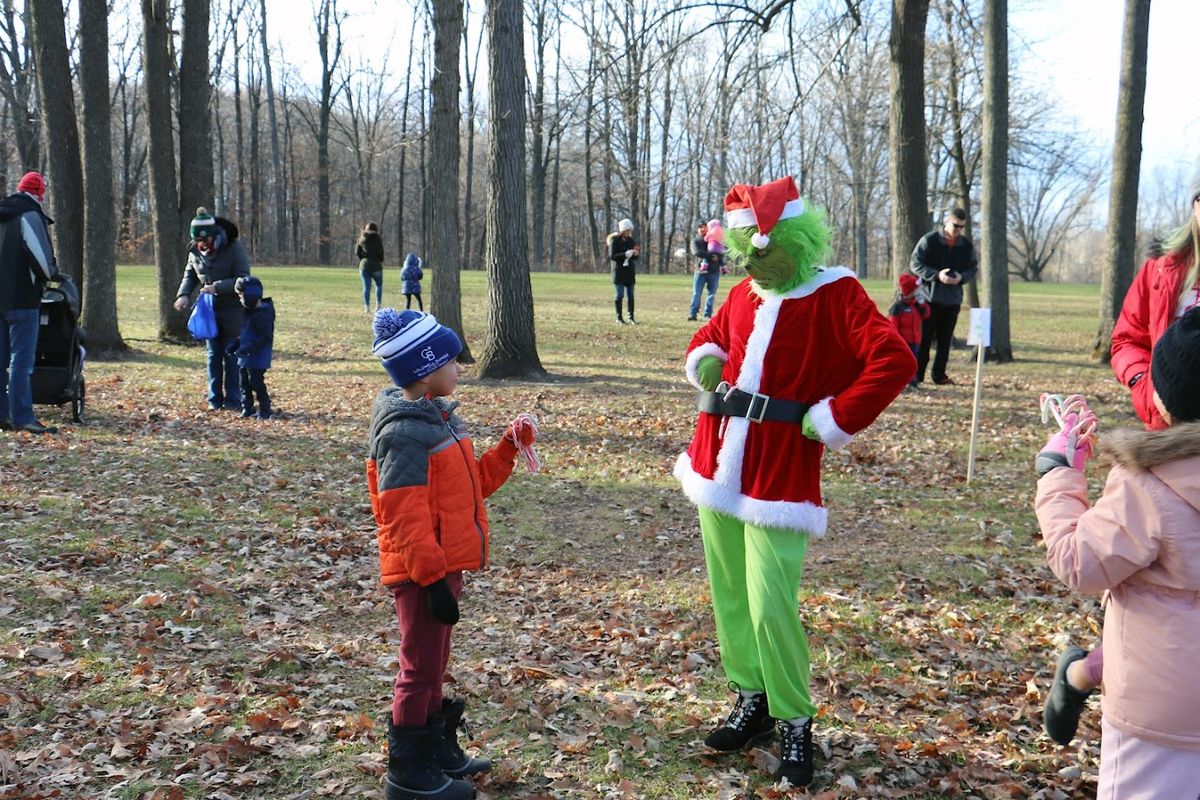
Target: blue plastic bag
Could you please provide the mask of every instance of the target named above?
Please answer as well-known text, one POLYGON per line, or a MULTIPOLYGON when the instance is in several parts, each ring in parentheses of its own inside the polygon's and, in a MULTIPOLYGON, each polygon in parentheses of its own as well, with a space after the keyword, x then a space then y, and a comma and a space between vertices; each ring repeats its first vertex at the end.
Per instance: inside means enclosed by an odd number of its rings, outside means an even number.
POLYGON ((217 338, 218 330, 213 304, 213 295, 208 293, 201 293, 194 305, 188 321, 188 330, 196 340, 205 340, 217 338))

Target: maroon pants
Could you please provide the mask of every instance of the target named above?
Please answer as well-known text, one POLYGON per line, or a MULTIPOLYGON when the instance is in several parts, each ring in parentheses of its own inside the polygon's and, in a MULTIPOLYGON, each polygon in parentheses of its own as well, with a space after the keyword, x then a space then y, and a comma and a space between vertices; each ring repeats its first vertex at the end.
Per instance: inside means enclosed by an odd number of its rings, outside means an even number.
MULTIPOLYGON (((412 581, 391 587, 401 636, 399 647, 399 667, 394 686, 392 713, 393 723, 400 726, 413 727, 425 726, 430 716, 441 711, 443 697, 442 686, 449 658, 452 627, 434 620, 427 611, 424 590, 412 581)), ((461 594, 463 580, 461 572, 446 574, 447 583, 457 599, 461 594)))

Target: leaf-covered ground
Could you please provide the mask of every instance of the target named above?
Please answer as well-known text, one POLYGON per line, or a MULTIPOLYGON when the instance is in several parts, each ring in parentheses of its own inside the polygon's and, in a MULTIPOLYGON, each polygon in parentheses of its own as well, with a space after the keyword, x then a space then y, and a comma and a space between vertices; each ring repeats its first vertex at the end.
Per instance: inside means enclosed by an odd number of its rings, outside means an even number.
MULTIPOLYGON (((148 268, 122 268, 119 283, 121 326, 134 349, 124 360, 87 363, 89 423, 48 439, 0 433, 0 798, 302 798, 380 796, 397 633, 388 595, 380 589, 363 469, 366 414, 386 376, 372 356, 355 270, 260 269, 279 314, 275 365, 267 379, 283 418, 263 423, 205 410, 202 349, 154 342, 154 276, 148 268)), ((690 437, 692 393, 681 376, 681 354, 695 326, 685 320, 691 278, 649 275, 638 280, 639 327, 616 326, 606 276, 535 275, 533 280, 544 383, 494 383, 465 376, 457 396, 479 442, 488 446, 517 411, 530 410, 542 420, 542 474, 517 474, 492 500, 493 564, 470 577, 455 640, 452 693, 466 697, 476 745, 497 763, 477 784, 481 798, 725 798, 790 796, 770 784, 771 750, 714 758, 700 742, 730 703, 717 652, 695 512, 670 478, 671 465, 690 437)), ((906 393, 848 449, 827 455, 825 485, 832 529, 811 551, 800 607, 813 652, 819 770, 810 794, 825 798, 1058 798, 1094 796, 1099 710, 1092 708, 1073 747, 1056 747, 1040 731, 1040 709, 1057 652, 1070 640, 1093 644, 1100 619, 1095 598, 1070 596, 1045 568, 1032 512, 1031 457, 1047 432, 1037 417, 1036 396, 1043 390, 1086 392, 1106 426, 1135 424, 1122 391, 1103 368, 1085 360, 1095 322, 1095 288, 1015 285, 1012 292, 1015 364, 987 367, 975 481, 966 485, 974 365, 967 350, 955 351, 951 369, 958 385, 906 393)), ((484 328, 484 277, 463 273, 463 316, 475 352, 484 328)), ((886 306, 889 287, 872 282, 873 297, 886 306)), ((44 421, 58 422, 66 413, 40 407, 44 421)))

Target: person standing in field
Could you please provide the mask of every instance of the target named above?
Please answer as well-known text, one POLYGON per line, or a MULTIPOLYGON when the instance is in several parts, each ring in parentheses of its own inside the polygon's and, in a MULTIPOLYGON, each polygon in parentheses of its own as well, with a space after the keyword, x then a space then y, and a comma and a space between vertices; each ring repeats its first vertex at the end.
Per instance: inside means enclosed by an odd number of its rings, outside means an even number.
POLYGON ((640 247, 633 237, 633 222, 626 218, 619 221, 617 232, 611 233, 607 237, 613 282, 615 291, 614 303, 617 324, 638 324, 634 315, 634 287, 636 280, 636 266, 640 253, 640 247), (628 323, 622 313, 622 297, 627 297, 628 323))
POLYGON ((954 383, 946 372, 955 328, 963 300, 963 285, 973 279, 978 269, 977 255, 973 244, 963 233, 967 220, 966 212, 961 208, 955 208, 946 215, 942 228, 933 230, 920 239, 911 256, 910 271, 922 280, 931 308, 930 316, 923 322, 921 346, 917 358, 916 384, 924 383, 931 349, 936 341, 936 354, 933 361, 932 379, 935 384, 944 385, 954 383))
POLYGON ((421 260, 415 252, 409 252, 406 257, 401 272, 402 288, 406 301, 406 310, 410 310, 415 297, 419 310, 423 311, 423 307, 421 291, 421 282, 423 278, 423 272, 421 266, 421 260))
POLYGON ((376 309, 380 307, 382 302, 384 249, 383 242, 376 223, 368 221, 356 242, 355 250, 359 263, 363 289, 363 300, 366 312, 371 313, 370 298, 372 283, 375 287, 376 309))

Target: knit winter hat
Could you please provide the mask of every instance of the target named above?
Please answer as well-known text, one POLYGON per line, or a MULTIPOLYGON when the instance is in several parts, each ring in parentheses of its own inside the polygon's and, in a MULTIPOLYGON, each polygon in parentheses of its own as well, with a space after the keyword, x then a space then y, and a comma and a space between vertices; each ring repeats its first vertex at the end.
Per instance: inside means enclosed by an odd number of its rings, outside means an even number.
POLYGON ((205 237, 215 237, 217 229, 217 223, 215 218, 205 207, 198 207, 190 225, 190 234, 193 239, 205 237))
POLYGON ((898 283, 901 293, 906 295, 913 293, 917 289, 919 282, 917 276, 911 273, 906 273, 899 276, 898 283))
POLYGON ((27 193, 36 198, 39 203, 43 203, 45 198, 46 186, 46 182, 43 176, 39 172, 31 171, 24 174, 17 184, 17 191, 27 193))
POLYGON ((397 386, 406 386, 428 375, 456 358, 462 349, 461 341, 454 331, 438 323, 432 314, 408 310, 400 311, 393 308, 382 308, 377 311, 373 325, 375 337, 372 350, 381 360, 385 369, 397 386))
POLYGON ((631 220, 627 218, 619 220, 618 227, 618 232, 631 231, 633 230, 633 224, 631 220))
POLYGON ((264 292, 264 288, 260 279, 254 276, 244 276, 238 278, 235 283, 235 291, 243 296, 246 301, 255 301, 262 299, 264 292))
POLYGON ((1170 325, 1153 347, 1151 370, 1153 385, 1167 411, 1178 421, 1200 420, 1200 308, 1194 308, 1170 325))

